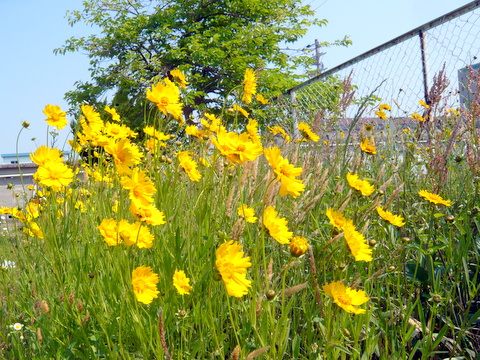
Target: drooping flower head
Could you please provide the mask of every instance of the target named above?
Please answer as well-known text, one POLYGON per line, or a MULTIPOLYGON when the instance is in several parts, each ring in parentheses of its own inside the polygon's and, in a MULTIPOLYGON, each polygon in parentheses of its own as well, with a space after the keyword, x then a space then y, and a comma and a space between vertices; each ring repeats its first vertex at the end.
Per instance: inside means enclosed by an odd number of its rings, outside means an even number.
POLYGON ((283 139, 284 139, 286 143, 290 143, 291 142, 291 138, 286 132, 284 129, 277 125, 275 125, 271 127, 268 127, 269 131, 274 135, 276 135, 280 134, 283 139))
POLYGON ((361 305, 369 300, 364 290, 354 290, 346 286, 338 280, 329 284, 324 285, 322 288, 328 296, 332 297, 335 303, 347 312, 357 314, 362 314, 366 312, 366 310, 355 307, 361 305))
POLYGON ((144 266, 140 266, 133 270, 132 275, 132 282, 134 294, 137 300, 138 301, 144 304, 150 304, 154 299, 158 297, 159 292, 157 289, 157 285, 159 281, 158 274, 154 273, 151 267, 144 266))
POLYGON ((257 81, 254 70, 250 68, 247 68, 244 75, 243 88, 243 92, 242 101, 247 104, 250 104, 252 100, 252 96, 256 94, 257 82, 257 81))
POLYGON ((244 253, 241 249, 241 245, 231 240, 224 243, 216 250, 216 267, 227 289, 228 295, 236 297, 242 297, 248 293, 248 288, 251 287, 251 281, 246 278, 247 270, 251 265, 250 257, 243 257, 244 253))
POLYGON ((385 210, 380 206, 377 206, 376 210, 380 217, 386 221, 398 227, 405 225, 404 219, 403 217, 399 215, 395 215, 389 211, 385 210))
POLYGON ((357 190, 360 191, 363 196, 367 196, 371 195, 374 191, 374 186, 370 184, 367 180, 363 180, 359 179, 358 175, 356 174, 347 173, 346 177, 349 184, 352 188, 357 190))
POLYGON ((268 206, 265 210, 263 214, 263 223, 265 227, 273 238, 281 244, 289 244, 290 240, 293 236, 293 233, 289 231, 287 226, 288 224, 287 220, 284 218, 277 217, 278 213, 273 206, 268 206))
POLYGON ((346 242, 350 250, 356 261, 364 261, 368 262, 372 261, 372 250, 367 243, 365 238, 362 233, 356 230, 355 226, 352 224, 347 224, 343 229, 346 242))
POLYGON ((175 270, 173 278, 173 284, 177 291, 180 295, 190 294, 191 289, 192 291, 192 287, 190 284, 190 279, 188 278, 183 270, 175 270))
POLYGON ((177 153, 177 157, 181 166, 187 174, 190 179, 191 180, 197 182, 201 179, 202 175, 200 173, 197 169, 198 165, 193 159, 191 155, 192 153, 189 151, 181 151, 177 153))
POLYGON ((372 154, 372 155, 376 154, 376 149, 373 138, 369 138, 367 137, 360 143, 360 147, 362 151, 368 154, 372 154))
POLYGON ((314 142, 318 142, 320 138, 320 136, 313 132, 308 124, 302 121, 302 122, 299 123, 297 127, 305 139, 308 139, 314 141, 314 142))
POLYGON ((280 154, 280 149, 277 147, 273 147, 264 149, 264 154, 277 177, 275 180, 281 182, 279 193, 282 197, 288 194, 295 198, 299 196, 304 190, 304 185, 301 179, 297 179, 297 176, 300 176, 302 172, 302 168, 298 167, 294 167, 294 165, 289 163, 288 159, 283 158, 280 154))
POLYGON ((420 190, 418 194, 428 201, 435 204, 441 204, 447 206, 451 206, 451 201, 449 200, 445 200, 439 195, 432 193, 429 192, 425 190, 420 190))

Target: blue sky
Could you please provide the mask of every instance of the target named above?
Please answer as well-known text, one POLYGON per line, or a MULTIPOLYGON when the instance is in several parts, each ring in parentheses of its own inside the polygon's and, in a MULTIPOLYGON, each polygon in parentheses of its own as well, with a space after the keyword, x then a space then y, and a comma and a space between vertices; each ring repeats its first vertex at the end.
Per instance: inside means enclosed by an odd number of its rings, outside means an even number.
MULTIPOLYGON (((47 128, 42 111, 45 105, 50 104, 60 105, 64 110, 68 110, 63 97, 66 92, 73 89, 75 80, 88 80, 88 58, 82 54, 53 55, 53 50, 63 44, 64 40, 72 36, 88 35, 92 29, 78 24, 72 28, 67 23, 65 16, 66 10, 81 9, 83 0, 0 0, 0 42, 2 50, 0 58, 0 105, 2 109, 0 113, 0 154, 14 153, 17 134, 21 128, 22 121, 29 121, 31 125, 29 130, 22 132, 18 148, 18 152, 31 152, 38 146, 46 143, 47 128)), ((459 0, 395 0, 304 0, 305 4, 310 4, 317 12, 317 17, 326 19, 330 22, 326 27, 311 29, 303 40, 290 47, 297 49, 313 43, 317 37, 320 41, 333 41, 349 34, 354 44, 347 48, 334 48, 322 49, 326 54, 322 60, 327 68, 331 68, 372 48, 463 5, 471 1, 459 0)), ((68 129, 64 127, 56 145, 61 148, 68 134, 68 129)))

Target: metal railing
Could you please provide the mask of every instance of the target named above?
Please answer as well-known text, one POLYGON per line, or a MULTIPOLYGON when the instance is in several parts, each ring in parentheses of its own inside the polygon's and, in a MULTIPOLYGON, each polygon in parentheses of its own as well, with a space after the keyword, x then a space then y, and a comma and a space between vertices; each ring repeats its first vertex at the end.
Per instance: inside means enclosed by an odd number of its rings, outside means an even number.
POLYGON ((363 116, 375 118, 375 105, 386 103, 391 106, 390 118, 405 118, 416 112, 420 113, 422 108, 417 101, 424 100, 426 104, 430 103, 431 90, 436 78, 443 70, 445 87, 442 96, 442 105, 457 108, 461 105, 459 75, 480 61, 480 0, 471 2, 457 9, 374 48, 319 75, 289 90, 273 101, 271 109, 276 112, 275 117, 279 122, 292 126, 291 131, 299 121, 306 121, 311 124, 333 117, 346 119, 353 117, 359 106, 351 106, 363 102, 372 106, 365 108, 363 116))

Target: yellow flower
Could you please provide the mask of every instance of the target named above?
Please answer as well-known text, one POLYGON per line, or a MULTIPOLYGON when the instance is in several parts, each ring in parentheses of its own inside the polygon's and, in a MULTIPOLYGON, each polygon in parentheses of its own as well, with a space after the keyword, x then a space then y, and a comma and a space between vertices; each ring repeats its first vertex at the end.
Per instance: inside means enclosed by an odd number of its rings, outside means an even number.
POLYGON ((118 172, 121 174, 127 174, 131 171, 130 167, 138 164, 143 156, 138 146, 130 142, 130 140, 126 138, 116 141, 111 139, 106 147, 105 145, 105 151, 112 156, 118 172))
POLYGON ((242 164, 248 161, 252 161, 262 154, 263 150, 261 143, 255 142, 253 141, 248 133, 244 133, 238 134, 234 132, 227 132, 223 130, 219 130, 216 134, 216 137, 212 137, 212 143, 220 152, 224 156, 230 161, 237 164, 242 164))
POLYGON ((46 163, 53 162, 62 163, 62 152, 58 149, 54 148, 50 148, 46 146, 42 145, 36 149, 37 150, 30 155, 30 159, 36 164, 43 167, 46 163))
POLYGON ((248 205, 242 204, 238 209, 237 213, 238 213, 239 216, 244 217, 246 221, 250 223, 254 223, 257 221, 257 217, 253 216, 255 215, 254 209, 247 206, 248 205))
POLYGON ((273 238, 281 244, 289 244, 290 240, 293 236, 293 233, 289 231, 287 226, 288 224, 286 219, 284 218, 277 217, 278 213, 273 206, 268 206, 265 210, 263 214, 263 224, 273 238))
POLYGON ((241 113, 245 118, 248 118, 250 114, 245 110, 243 108, 236 104, 235 105, 234 103, 232 107, 233 111, 237 111, 241 113))
POLYGON ((59 191, 70 184, 73 180, 74 173, 68 166, 62 163, 53 162, 49 162, 42 166, 40 166, 34 176, 35 181, 46 187, 51 187, 55 191, 59 191))
POLYGON ((132 201, 136 207, 146 207, 153 203, 153 195, 157 192, 153 183, 146 174, 145 171, 135 168, 129 176, 125 176, 121 178, 120 182, 123 187, 127 190, 129 190, 129 196, 132 201))
POLYGON ((403 217, 399 215, 395 215, 379 206, 377 206, 376 210, 382 219, 398 227, 405 225, 404 219, 403 217))
POLYGON ((261 137, 258 132, 258 123, 257 121, 253 119, 249 119, 249 121, 246 127, 246 130, 250 137, 253 142, 258 144, 261 145, 261 137))
POLYGON ((48 125, 55 127, 59 130, 60 130, 67 125, 66 114, 66 113, 62 111, 60 107, 57 105, 52 105, 50 104, 45 106, 43 112, 47 117, 48 118, 44 120, 48 123, 48 125))
POLYGON ((391 107, 387 104, 380 104, 378 107, 378 108, 380 111, 384 110, 391 111, 391 107))
POLYGON ((42 231, 37 223, 32 221, 29 221, 23 229, 23 230, 27 235, 31 237, 35 237, 39 239, 44 239, 44 235, 42 231))
POLYGON ((447 206, 451 206, 451 201, 449 200, 445 200, 440 196, 436 194, 428 192, 429 191, 424 190, 420 190, 418 194, 430 202, 436 204, 441 204, 447 206))
POLYGON ((292 256, 298 257, 304 255, 308 249, 309 245, 308 241, 305 237, 301 236, 297 236, 293 237, 290 243, 290 252, 292 256))
POLYGON ((295 198, 299 196, 304 190, 304 185, 302 180, 295 178, 301 175, 302 171, 302 168, 296 167, 280 155, 280 149, 277 147, 273 147, 264 149, 264 153, 267 160, 277 176, 276 181, 282 182, 279 193, 282 197, 288 194, 295 198))
POLYGON ((157 289, 157 285, 159 281, 158 274, 154 273, 153 272, 151 267, 141 266, 132 271, 132 282, 134 294, 137 300, 138 301, 145 304, 150 304, 154 299, 158 297, 159 292, 157 289))
POLYGON ((256 99, 259 102, 264 105, 268 104, 269 100, 265 98, 262 94, 257 94, 256 99))
POLYGON ((374 142, 373 137, 371 138, 366 138, 360 143, 360 147, 363 152, 370 154, 376 154, 376 148, 374 142))
POLYGON ((232 240, 224 243, 216 250, 216 267, 220 275, 226 286, 228 294, 235 297, 242 297, 248 293, 248 288, 251 287, 251 281, 246 278, 247 268, 251 266, 250 257, 245 257, 240 245, 232 240))
POLYGON ((369 300, 364 290, 354 290, 346 286, 339 281, 336 281, 329 284, 323 286, 322 288, 328 296, 332 297, 334 302, 348 313, 361 314, 365 313, 367 310, 358 308, 355 306, 361 305, 369 300))
POLYGON ((103 130, 105 135, 110 138, 115 140, 122 139, 130 137, 135 138, 138 134, 130 129, 130 128, 123 124, 119 124, 110 122, 107 122, 103 130))
POLYGON ((176 85, 172 81, 166 78, 162 82, 152 85, 151 89, 147 89, 146 98, 150 101, 156 104, 157 108, 165 115, 170 114, 177 120, 182 120, 183 118, 182 111, 183 105, 180 101, 180 91, 176 85))
POLYGON ((134 218, 153 226, 165 224, 166 222, 164 213, 160 211, 156 208, 154 204, 150 204, 146 206, 137 207, 133 201, 129 209, 132 214, 134 218))
POLYGON ((384 111, 382 110, 377 110, 379 111, 375 111, 375 114, 381 119, 387 119, 388 117, 384 111))
POLYGON ((190 294, 191 289, 192 291, 192 286, 190 286, 190 279, 188 278, 183 270, 175 270, 175 272, 173 278, 173 284, 180 295, 190 294))
POLYGON ((247 104, 250 104, 252 100, 252 95, 256 95, 257 82, 256 75, 255 77, 255 73, 252 68, 247 68, 245 72, 244 77, 243 86, 244 84, 243 92, 242 101, 247 104))
POLYGON ((353 224, 349 224, 343 227, 344 232, 344 236, 348 246, 350 250, 356 261, 365 261, 367 262, 372 261, 372 250, 366 242, 365 236, 359 232, 358 232, 353 224))
POLYGON ((336 211, 331 208, 328 208, 326 212, 327 217, 329 218, 330 222, 333 226, 339 230, 343 230, 346 226, 352 224, 351 220, 345 218, 341 212, 336 211))
POLYGON ((107 104, 104 109, 107 112, 112 116, 112 120, 118 122, 120 121, 120 116, 117 112, 115 108, 110 108, 107 104))
POLYGON ((112 218, 108 219, 106 219, 102 220, 101 224, 97 226, 102 236, 104 241, 106 242, 108 246, 115 246, 121 243, 122 241, 118 233, 118 225, 116 220, 112 218))
POLYGON ((425 120, 421 115, 417 113, 413 113, 411 116, 411 118, 415 120, 420 122, 424 122, 425 120))
POLYGON ((202 175, 200 173, 197 168, 198 164, 194 161, 191 155, 192 153, 188 151, 182 151, 177 153, 177 157, 181 166, 187 174, 189 178, 193 181, 197 182, 201 179, 202 175))
POLYGON ((82 103, 81 108, 82 113, 87 121, 89 126, 97 128, 99 127, 103 127, 103 122, 100 115, 93 107, 93 106, 87 104, 83 104, 82 103))
POLYGON ((182 71, 178 69, 173 69, 175 70, 170 71, 170 74, 173 78, 181 87, 186 88, 188 84, 188 83, 186 80, 186 78, 182 71))
POLYGON ((292 142, 290 136, 286 133, 284 129, 277 125, 275 125, 271 127, 268 127, 269 131, 274 135, 280 134, 284 140, 288 143, 292 142))
POLYGON ((427 109, 430 108, 430 105, 426 104, 427 103, 423 100, 420 100, 418 103, 422 106, 427 109))
POLYGON ((174 136, 165 134, 162 132, 158 131, 152 126, 146 126, 143 130, 144 133, 152 137, 154 137, 158 140, 161 141, 165 141, 170 139, 174 136))
POLYGON ((206 131, 204 130, 199 129, 194 125, 190 125, 185 128, 185 133, 190 136, 194 136, 200 139, 204 139, 206 136, 207 138, 209 137, 206 131))
POLYGON ((373 185, 371 185, 368 181, 359 179, 358 175, 349 173, 348 172, 346 176, 348 182, 351 187, 361 192, 363 196, 368 196, 372 194, 375 190, 373 185))
POLYGON ((303 136, 307 139, 309 139, 315 142, 318 142, 320 138, 317 134, 313 132, 308 124, 302 121, 302 122, 299 123, 297 127, 301 132, 303 136))

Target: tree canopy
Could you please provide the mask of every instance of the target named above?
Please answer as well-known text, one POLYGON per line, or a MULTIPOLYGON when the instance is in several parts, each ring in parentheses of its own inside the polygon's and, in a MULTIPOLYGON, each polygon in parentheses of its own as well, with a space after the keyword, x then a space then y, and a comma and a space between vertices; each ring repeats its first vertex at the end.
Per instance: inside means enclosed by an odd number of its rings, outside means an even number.
MULTIPOLYGON (((313 19, 314 11, 297 0, 85 0, 82 10, 68 11, 67 16, 71 25, 82 21, 93 26, 95 33, 87 37, 73 37, 67 40, 63 46, 55 50, 56 53, 77 52, 86 53, 90 59, 91 69, 91 79, 87 81, 77 81, 75 89, 66 94, 67 101, 73 106, 85 101, 93 105, 106 100, 106 94, 113 95, 114 106, 123 106, 125 111, 141 107, 147 87, 169 75, 170 71, 178 68, 188 75, 189 95, 186 102, 185 115, 189 116, 189 109, 207 104, 214 107, 216 100, 225 98, 240 83, 246 68, 253 68, 261 72, 259 87, 266 96, 273 96, 287 89, 298 81, 299 73, 296 69, 311 63, 311 58, 303 54, 295 56, 282 51, 281 47, 300 39, 311 25, 326 25, 326 20, 313 19)), ((336 43, 348 43, 346 39, 336 43)))

